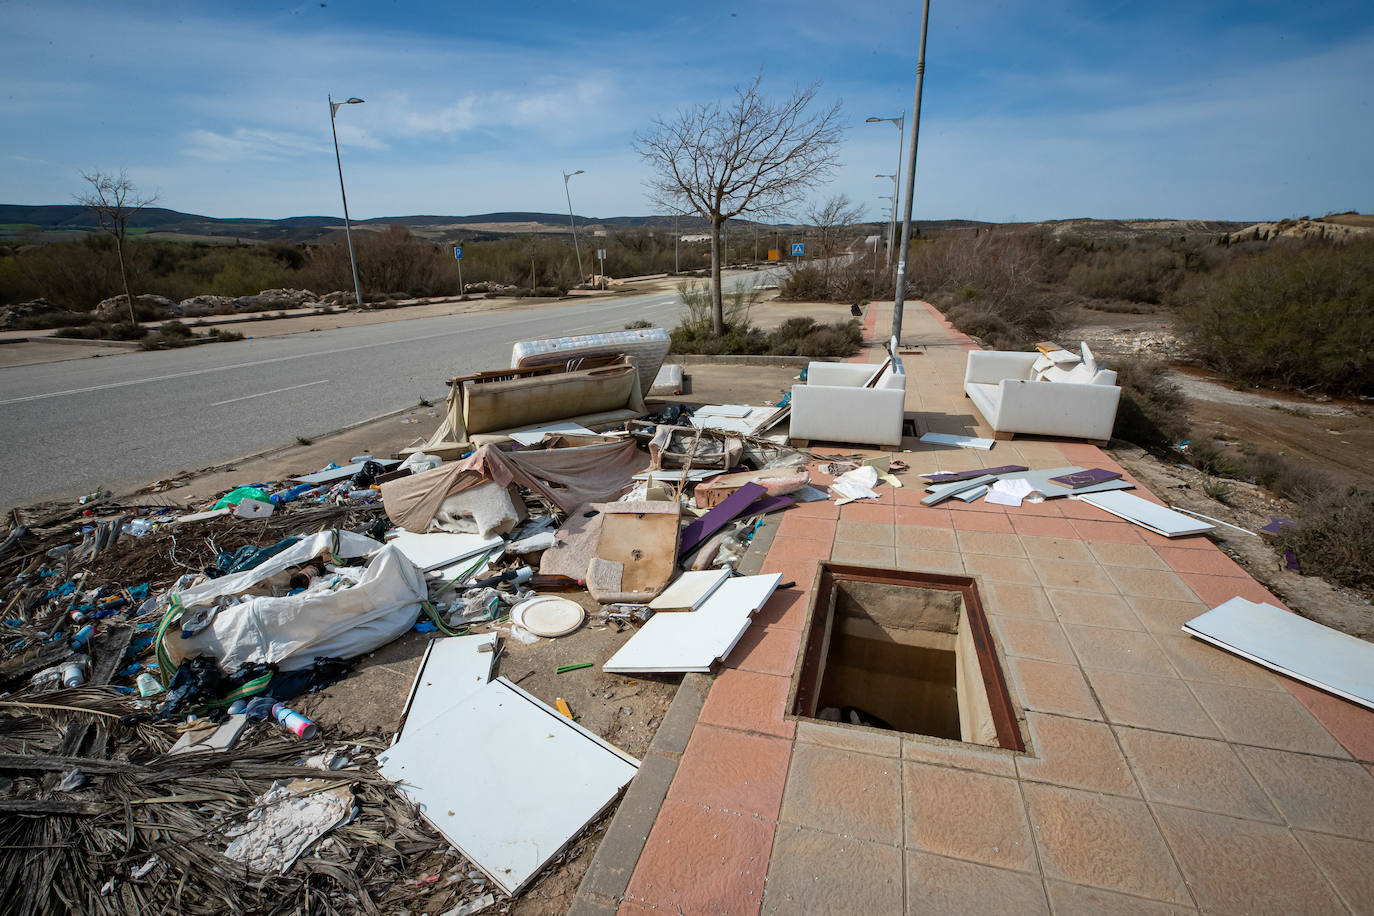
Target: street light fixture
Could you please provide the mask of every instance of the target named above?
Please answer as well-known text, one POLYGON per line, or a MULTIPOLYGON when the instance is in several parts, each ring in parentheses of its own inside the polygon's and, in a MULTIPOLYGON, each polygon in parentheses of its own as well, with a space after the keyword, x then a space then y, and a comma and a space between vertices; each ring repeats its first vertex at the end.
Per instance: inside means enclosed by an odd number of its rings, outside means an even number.
MULTIPOLYGON (((889 222, 887 244, 887 261, 890 266, 891 263, 892 250, 895 239, 895 227, 896 223, 895 214, 895 202, 889 222)), ((875 174, 874 178, 886 178, 892 180, 894 186, 893 195, 894 201, 899 196, 898 183, 898 176, 895 174, 875 174)))
POLYGON ((565 194, 568 204, 571 224, 574 236, 575 250, 578 266, 578 286, 584 282, 582 263, 580 259, 580 249, 578 241, 577 231, 570 197, 569 184, 570 178, 577 175, 584 174, 584 170, 580 169, 569 173, 563 173, 565 185, 565 194))
MULTIPOLYGON (((902 166, 902 158, 904 142, 905 110, 897 118, 868 117, 864 123, 891 123, 899 128, 898 167, 896 171, 900 174, 902 166)), ((894 196, 900 196, 900 182, 894 178, 894 196)), ((896 221, 894 212, 890 236, 895 238, 895 229, 896 221)), ((892 255, 892 240, 888 246, 888 262, 890 267, 892 255)))
POLYGON ((329 100, 331 119, 331 130, 333 135, 345 220, 347 241, 355 289, 356 304, 359 308, 363 308, 363 303, 358 271, 351 232, 351 227, 344 184, 335 120, 338 109, 344 105, 362 104, 365 100, 355 97, 351 97, 344 101, 335 103, 329 94, 329 100))

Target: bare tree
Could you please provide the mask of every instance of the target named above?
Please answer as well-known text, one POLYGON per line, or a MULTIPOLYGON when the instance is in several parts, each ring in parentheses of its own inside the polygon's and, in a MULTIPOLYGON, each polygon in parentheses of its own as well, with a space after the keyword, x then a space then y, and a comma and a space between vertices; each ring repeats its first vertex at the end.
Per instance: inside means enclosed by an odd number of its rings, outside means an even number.
POLYGON ((711 233, 711 282, 713 329, 717 335, 725 333, 721 287, 721 233, 723 221, 741 215, 783 211, 801 201, 807 191, 823 182, 837 165, 837 148, 842 132, 839 102, 827 109, 813 108, 819 84, 797 89, 783 101, 768 101, 759 91, 762 73, 747 86, 736 88, 733 101, 702 104, 681 110, 670 120, 656 117, 650 129, 636 138, 635 148, 654 170, 647 187, 654 202, 673 212, 695 212, 708 221, 711 233))
POLYGON ((863 219, 864 205, 854 203, 843 193, 830 198, 822 203, 809 206, 803 214, 804 221, 816 229, 818 254, 822 260, 822 273, 824 282, 828 289, 832 260, 848 247, 852 227, 863 219))
POLYGON ((78 203, 93 210, 98 218, 100 228, 114 239, 122 281, 129 309, 131 322, 137 324, 136 310, 129 282, 125 251, 128 219, 140 210, 156 202, 156 195, 145 198, 140 196, 137 189, 123 169, 116 175, 100 171, 88 174, 82 171, 82 178, 90 184, 91 190, 75 197, 78 203))

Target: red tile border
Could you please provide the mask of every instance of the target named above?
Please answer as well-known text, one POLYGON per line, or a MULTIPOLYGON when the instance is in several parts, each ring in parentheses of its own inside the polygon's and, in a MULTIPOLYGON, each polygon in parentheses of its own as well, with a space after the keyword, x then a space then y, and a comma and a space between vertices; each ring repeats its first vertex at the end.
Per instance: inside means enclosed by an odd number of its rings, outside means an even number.
POLYGON ((795 722, 784 720, 783 716, 790 684, 787 678, 734 669, 725 668, 716 677, 698 719, 700 723, 791 738, 795 732, 795 722))
POLYGON ((795 668, 801 637, 800 629, 763 625, 756 622, 745 634, 723 663, 727 667, 790 678, 795 668))
POLYGON ((685 913, 756 913, 760 910, 775 828, 767 821, 704 808, 698 804, 664 801, 626 891, 625 901, 659 907, 658 912, 685 913))
POLYGON ((1214 546, 1209 550, 1154 546, 1154 550, 1175 572, 1236 577, 1249 577, 1248 573, 1237 563, 1214 546))
POLYGON ((907 507, 898 506, 894 518, 895 524, 899 526, 906 525, 922 527, 953 528, 952 514, 946 509, 932 508, 919 506, 907 507))
POLYGON ((892 524, 894 519, 895 503, 876 503, 871 500, 863 500, 846 504, 840 507, 839 518, 846 521, 852 521, 875 522, 887 524, 892 524))
POLYGON ((1192 573, 1178 573, 1179 577, 1208 608, 1213 608, 1234 597, 1241 597, 1250 601, 1266 603, 1287 609, 1275 596, 1249 576, 1223 576, 1192 573))
POLYGON ((972 512, 964 512, 954 508, 952 515, 953 526, 956 530, 1013 533, 1012 523, 1006 513, 972 512))
POLYGON ((777 821, 791 756, 791 742, 781 738, 753 734, 700 724, 693 732, 667 794, 667 800, 699 805, 771 821, 777 821))
POLYGON ((1086 541, 1101 541, 1136 544, 1145 543, 1133 526, 1128 523, 1118 522, 1074 520, 1072 524, 1079 538, 1086 541))
POLYGON ((1021 535, 1078 539, 1079 535, 1072 525, 1067 519, 1038 516, 1027 516, 1008 514, 1015 534, 1021 535))
POLYGON ((838 513, 833 517, 816 517, 799 514, 790 509, 783 512, 776 537, 802 538, 822 540, 828 542, 833 541, 838 519, 838 513))
POLYGON ((1282 676, 1280 681, 1292 696, 1308 710, 1335 739, 1359 761, 1374 761, 1374 712, 1298 681, 1282 676))
POLYGON ((804 626, 806 613, 811 592, 809 587, 790 589, 777 590, 755 615, 755 624, 761 624, 767 627, 800 631, 804 626))

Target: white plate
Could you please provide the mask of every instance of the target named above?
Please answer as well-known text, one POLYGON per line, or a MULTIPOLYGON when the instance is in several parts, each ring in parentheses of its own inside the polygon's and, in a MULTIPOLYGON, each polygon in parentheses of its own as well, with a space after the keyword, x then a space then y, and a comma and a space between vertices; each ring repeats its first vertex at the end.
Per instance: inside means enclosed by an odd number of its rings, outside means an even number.
POLYGON ((575 631, 585 619, 585 611, 580 605, 568 599, 550 595, 539 595, 521 602, 512 608, 511 616, 513 621, 536 635, 544 637, 559 637, 575 631))

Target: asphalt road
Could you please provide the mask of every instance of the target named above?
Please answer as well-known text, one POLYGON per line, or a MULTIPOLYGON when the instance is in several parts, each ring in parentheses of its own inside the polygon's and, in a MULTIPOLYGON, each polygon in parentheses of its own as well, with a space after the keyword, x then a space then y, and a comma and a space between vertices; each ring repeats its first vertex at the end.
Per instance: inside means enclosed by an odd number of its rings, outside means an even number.
MULTIPOLYGON (((636 296, 553 303, 537 307, 400 321, 188 348, 0 369, 0 510, 50 499, 73 497, 102 487, 117 490, 242 457, 417 404, 422 396, 440 406, 446 393, 445 380, 452 375, 508 365, 512 344, 522 340, 621 330, 626 322, 642 318, 668 328, 676 324, 680 308, 675 291, 636 296)), ((763 282, 766 271, 727 279, 726 285, 763 282)), ((415 434, 428 435, 433 428, 422 424, 415 434)))

